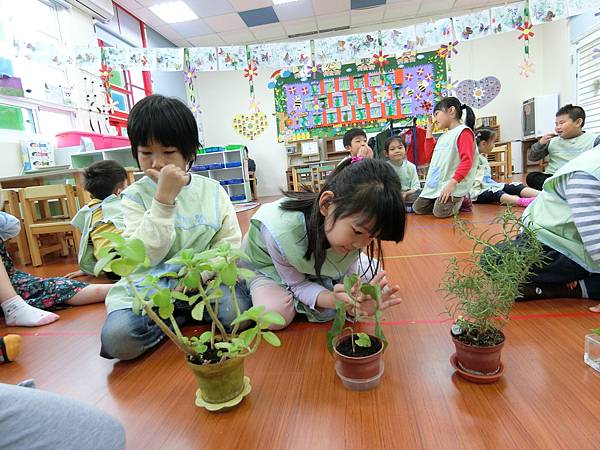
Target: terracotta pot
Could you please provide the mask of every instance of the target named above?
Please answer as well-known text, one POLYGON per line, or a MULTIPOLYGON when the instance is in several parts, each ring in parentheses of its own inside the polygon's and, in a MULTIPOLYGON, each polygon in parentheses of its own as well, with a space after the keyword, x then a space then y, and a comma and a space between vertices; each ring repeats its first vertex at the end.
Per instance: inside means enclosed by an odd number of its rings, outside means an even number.
POLYGON ((501 365, 501 351, 504 345, 505 339, 501 343, 491 347, 483 347, 468 345, 458 340, 453 337, 453 341, 456 349, 456 357, 459 367, 465 371, 476 375, 491 376, 495 375, 500 371, 501 365))
MULTIPOLYGON (((351 357, 341 354, 337 349, 339 344, 350 339, 350 335, 340 337, 335 341, 334 346, 335 355, 338 362, 336 367, 339 375, 349 379, 360 380, 372 379, 381 374, 382 370, 381 358, 383 353, 383 344, 378 352, 368 356, 360 357, 351 357)), ((370 340, 380 342, 377 337, 370 335, 370 340)))
POLYGON ((186 359, 187 365, 190 367, 197 381, 203 400, 208 403, 219 404, 229 401, 240 395, 244 388, 244 358, 239 358, 229 359, 216 364, 197 365, 186 359))

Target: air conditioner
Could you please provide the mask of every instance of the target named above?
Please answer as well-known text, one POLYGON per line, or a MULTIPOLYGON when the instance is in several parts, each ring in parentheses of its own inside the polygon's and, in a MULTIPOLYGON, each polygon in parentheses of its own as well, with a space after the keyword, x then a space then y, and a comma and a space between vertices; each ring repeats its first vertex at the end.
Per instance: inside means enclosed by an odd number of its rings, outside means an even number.
POLYGON ((69 3, 74 6, 90 15, 94 18, 102 22, 106 23, 110 21, 114 16, 114 12, 112 0, 68 0, 69 3))

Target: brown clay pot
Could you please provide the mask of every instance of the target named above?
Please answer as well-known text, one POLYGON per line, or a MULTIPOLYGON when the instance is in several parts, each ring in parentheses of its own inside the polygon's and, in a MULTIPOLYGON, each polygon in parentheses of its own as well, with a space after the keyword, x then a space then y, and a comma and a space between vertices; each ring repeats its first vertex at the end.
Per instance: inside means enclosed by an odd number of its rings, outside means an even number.
POLYGON ((501 351, 504 345, 505 340, 495 346, 489 347, 482 347, 467 345, 453 337, 453 341, 456 349, 456 357, 459 367, 466 371, 476 375, 491 376, 496 375, 499 371, 501 367, 501 351))
MULTIPOLYGON (((338 352, 337 347, 340 343, 350 339, 350 335, 340 337, 335 341, 334 348, 336 358, 338 362, 337 368, 340 376, 355 380, 361 380, 372 379, 381 373, 381 359, 383 352, 383 345, 377 353, 363 357, 349 357, 338 352)), ((369 336, 372 341, 380 341, 377 337, 370 335, 369 336)))
POLYGON ((186 362, 192 371, 196 379, 201 392, 202 399, 208 403, 217 404, 224 403, 240 395, 244 388, 244 358, 239 358, 229 359, 219 363, 215 364, 198 365, 191 362, 186 358, 186 362))

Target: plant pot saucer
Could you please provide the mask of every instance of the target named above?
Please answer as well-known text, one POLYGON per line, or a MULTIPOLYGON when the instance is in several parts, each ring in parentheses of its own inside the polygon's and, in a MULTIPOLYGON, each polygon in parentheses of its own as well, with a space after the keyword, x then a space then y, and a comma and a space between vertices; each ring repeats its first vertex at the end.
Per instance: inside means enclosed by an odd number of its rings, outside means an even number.
POLYGON ((496 382, 504 373, 504 366, 502 362, 500 362, 500 367, 497 373, 490 375, 479 375, 468 372, 462 369, 458 364, 456 353, 453 353, 450 358, 450 362, 459 375, 469 381, 480 384, 488 384, 496 382))
POLYGON ((212 412, 217 411, 223 411, 231 408, 235 406, 241 402, 245 396, 249 394, 252 389, 249 377, 244 376, 244 386, 242 392, 236 397, 226 402, 222 403, 209 403, 205 401, 202 397, 201 390, 197 388, 196 394, 196 398, 195 402, 196 406, 205 408, 207 410, 212 412))

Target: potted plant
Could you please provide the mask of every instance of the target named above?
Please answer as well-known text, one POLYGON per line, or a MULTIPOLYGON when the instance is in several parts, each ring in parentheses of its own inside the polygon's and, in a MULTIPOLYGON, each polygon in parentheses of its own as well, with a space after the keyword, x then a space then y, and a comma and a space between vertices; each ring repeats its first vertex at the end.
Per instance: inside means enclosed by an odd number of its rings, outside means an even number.
POLYGON ((125 279, 133 297, 132 309, 137 314, 147 314, 185 355, 187 364, 194 374, 199 386, 195 403, 211 411, 233 406, 241 401, 251 390, 248 377, 244 377, 244 359, 255 352, 262 340, 274 346, 280 346, 280 339, 267 328, 272 324, 283 325, 285 320, 278 313, 265 311, 264 306, 253 307, 241 313, 237 301, 235 287, 239 278, 248 279, 255 275, 251 271, 237 267, 237 261, 243 256, 243 252, 226 244, 199 253, 186 249, 166 263, 179 268, 177 272, 164 273, 159 276, 147 275, 143 278, 135 273, 148 265, 144 243, 138 239, 126 239, 115 233, 103 233, 111 243, 103 252, 95 267, 96 274, 107 268, 125 279), (183 302, 190 306, 192 318, 202 320, 205 310, 211 319, 211 329, 197 336, 184 336, 174 318, 175 302, 183 302), (221 285, 230 289, 236 316, 232 323, 232 330, 227 330, 218 318, 219 302, 222 296, 221 285), (171 289, 161 284, 161 279, 175 279, 175 287, 171 289), (215 275, 204 285, 201 274, 208 271, 215 275), (241 324, 245 329, 240 332, 241 324))
POLYGON ((387 342, 381 326, 381 286, 367 283, 359 284, 360 276, 355 274, 344 278, 344 289, 351 301, 347 304, 340 300, 335 301, 336 314, 330 330, 327 335, 329 352, 335 355, 336 361, 335 366, 337 375, 342 381, 344 386, 352 390, 362 391, 372 389, 378 385, 384 370, 382 355, 387 346, 387 342), (375 302, 376 308, 374 316, 364 316, 359 314, 357 300, 354 294, 357 290, 371 297, 375 302), (356 326, 359 321, 371 320, 375 322, 374 336, 357 330, 356 326), (352 323, 346 327, 346 314, 348 310, 352 313, 353 319, 352 323))
POLYGON ((455 320, 450 332, 456 349, 450 360, 460 375, 468 380, 480 383, 491 383, 500 378, 504 369, 500 358, 505 339, 502 329, 508 321, 516 298, 521 295, 521 287, 532 274, 532 269, 543 265, 542 244, 535 238, 535 232, 513 213, 509 206, 498 220, 502 229, 498 232, 487 230, 477 233, 462 220, 455 218, 455 227, 474 244, 469 257, 461 259, 451 258, 440 287, 446 294, 446 313, 455 320))

